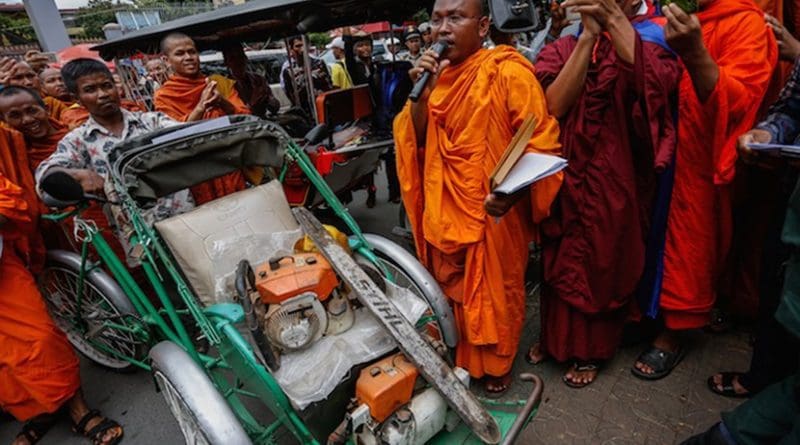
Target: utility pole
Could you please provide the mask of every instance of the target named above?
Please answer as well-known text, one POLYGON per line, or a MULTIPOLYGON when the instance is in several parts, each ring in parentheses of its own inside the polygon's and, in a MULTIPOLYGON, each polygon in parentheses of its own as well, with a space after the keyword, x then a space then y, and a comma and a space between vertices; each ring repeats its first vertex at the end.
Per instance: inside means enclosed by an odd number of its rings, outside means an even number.
POLYGON ((41 47, 43 51, 50 52, 56 52, 72 45, 60 14, 54 0, 23 0, 26 11, 35 31, 41 47))

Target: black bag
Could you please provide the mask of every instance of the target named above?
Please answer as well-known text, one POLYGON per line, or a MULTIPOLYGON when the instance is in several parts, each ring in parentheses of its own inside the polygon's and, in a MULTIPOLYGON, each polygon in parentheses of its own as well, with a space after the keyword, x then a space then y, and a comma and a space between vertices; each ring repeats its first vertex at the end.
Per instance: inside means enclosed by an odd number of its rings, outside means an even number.
POLYGON ((542 29, 540 15, 535 0, 489 0, 489 5, 492 19, 496 28, 502 32, 507 33, 528 32, 542 29))

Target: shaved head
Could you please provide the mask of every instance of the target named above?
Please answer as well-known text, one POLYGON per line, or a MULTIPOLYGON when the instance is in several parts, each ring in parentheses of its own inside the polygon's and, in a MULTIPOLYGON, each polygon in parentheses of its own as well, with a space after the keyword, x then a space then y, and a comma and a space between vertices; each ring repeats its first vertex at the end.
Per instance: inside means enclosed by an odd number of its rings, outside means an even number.
POLYGON ((431 24, 433 41, 444 41, 449 45, 445 56, 453 65, 457 65, 464 61, 483 47, 483 42, 489 33, 490 23, 487 4, 484 0, 436 0, 433 6, 430 23, 431 24))
POLYGON ((160 52, 165 55, 168 55, 168 53, 172 44, 178 41, 189 40, 194 41, 187 35, 182 33, 176 32, 169 34, 162 39, 160 43, 160 52))
POLYGON ((7 82, 9 86, 16 86, 28 88, 35 90, 39 90, 41 87, 41 83, 38 75, 27 62, 17 62, 12 70, 7 82))
POLYGON ((54 131, 45 105, 38 93, 34 90, 22 87, 8 86, 0 92, 0 115, 7 125, 24 134, 26 138, 37 140, 45 137, 54 131))
POLYGON ((199 54, 193 40, 185 34, 179 33, 173 33, 166 36, 161 43, 161 50, 164 57, 174 73, 180 76, 191 78, 201 76, 199 54))
POLYGON ((74 100, 66 87, 59 69, 51 68, 46 68, 39 74, 42 92, 46 95, 54 97, 65 102, 70 102, 74 100))

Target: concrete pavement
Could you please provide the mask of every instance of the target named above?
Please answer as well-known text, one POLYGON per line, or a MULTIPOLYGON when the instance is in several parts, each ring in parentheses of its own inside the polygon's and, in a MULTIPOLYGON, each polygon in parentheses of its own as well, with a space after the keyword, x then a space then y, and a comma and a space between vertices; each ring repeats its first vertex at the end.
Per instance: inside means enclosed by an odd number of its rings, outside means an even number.
MULTIPOLYGON (((633 377, 629 370, 642 345, 622 349, 615 359, 604 367, 596 382, 584 389, 571 389, 560 382, 565 366, 550 362, 534 367, 524 362, 523 354, 538 336, 538 303, 535 294, 528 302, 528 318, 514 369, 515 373, 533 371, 542 376, 546 384, 544 400, 537 416, 522 434, 518 444, 673 444, 707 428, 719 419, 719 411, 734 408, 741 401, 728 399, 711 394, 706 387, 705 378, 720 370, 745 370, 749 359, 748 335, 741 332, 713 336, 698 333, 693 342, 693 349, 672 375, 658 382, 644 382, 633 377)), ((175 421, 147 373, 117 374, 94 365, 83 359, 82 373, 86 395, 89 403, 125 426, 126 438, 123 443, 132 445, 181 444, 183 440, 175 421)), ((383 171, 378 174, 378 206, 372 210, 364 208, 365 193, 359 192, 350 207, 363 230, 387 235, 397 221, 398 205, 388 204, 383 171)), ((75 445, 89 443, 71 432, 67 423, 62 421, 40 443, 44 445, 56 444, 75 445)), ((0 420, 0 443, 10 443, 21 426, 12 420, 0 420)), ((504 400, 524 399, 530 388, 522 382, 515 382, 504 400)))

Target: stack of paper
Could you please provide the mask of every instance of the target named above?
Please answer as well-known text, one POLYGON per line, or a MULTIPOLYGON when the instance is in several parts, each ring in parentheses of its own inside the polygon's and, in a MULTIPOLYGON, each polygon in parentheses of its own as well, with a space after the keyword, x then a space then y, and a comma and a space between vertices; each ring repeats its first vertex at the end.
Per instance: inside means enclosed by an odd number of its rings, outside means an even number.
POLYGON ((490 176, 490 184, 493 192, 511 194, 539 180, 563 170, 567 165, 567 161, 561 157, 536 153, 524 153, 533 134, 535 127, 535 119, 531 113, 525 120, 510 142, 501 158, 490 176))
POLYGON ((511 170, 504 180, 493 189, 493 192, 497 192, 507 194, 512 194, 533 183, 556 173, 567 167, 567 161, 561 157, 537 153, 528 153, 523 155, 511 170))
POLYGON ((800 158, 800 146, 792 145, 772 144, 752 143, 747 145, 751 150, 762 153, 792 158, 800 158))

